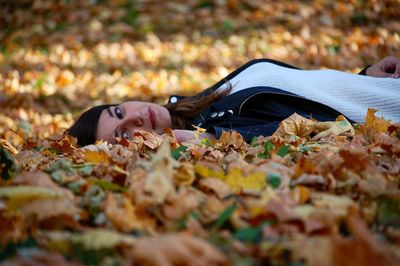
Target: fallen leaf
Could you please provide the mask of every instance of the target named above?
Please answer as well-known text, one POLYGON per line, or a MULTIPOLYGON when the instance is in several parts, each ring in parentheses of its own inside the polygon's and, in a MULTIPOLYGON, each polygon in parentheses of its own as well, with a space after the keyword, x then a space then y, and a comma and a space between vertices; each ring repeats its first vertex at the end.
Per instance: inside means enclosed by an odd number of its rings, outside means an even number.
POLYGON ((393 266, 398 264, 398 257, 390 251, 389 247, 379 240, 370 232, 363 221, 354 213, 347 216, 347 225, 353 238, 345 238, 337 235, 332 237, 332 255, 333 265, 350 265, 354 266, 375 265, 393 266), (342 255, 350 252, 351 256, 351 260, 350 260, 342 255))
POLYGON ((367 114, 365 118, 365 126, 373 129, 379 132, 384 132, 387 130, 391 123, 383 118, 384 117, 376 117, 375 114, 378 111, 375 109, 369 108, 367 114))
POLYGON ((109 155, 103 151, 95 151, 87 150, 85 153, 87 162, 89 163, 93 163, 97 164, 100 163, 107 164, 109 161, 109 155))
POLYGON ((53 217, 60 216, 68 216, 72 218, 77 218, 82 211, 81 209, 76 206, 72 201, 65 199, 42 199, 40 200, 36 200, 32 202, 25 204, 21 210, 24 215, 29 216, 33 216, 39 221, 53 217))
POLYGON ((304 137, 311 133, 311 130, 316 122, 310 119, 301 116, 296 113, 294 113, 280 123, 278 129, 274 132, 272 136, 282 136, 295 135, 300 137, 304 137))
POLYGON ((132 260, 139 264, 148 265, 159 265, 164 262, 169 263, 172 265, 191 265, 194 261, 200 265, 208 265, 212 266, 223 265, 228 265, 227 259, 221 252, 203 240, 189 236, 176 234, 169 234, 162 236, 139 239, 131 251, 132 260))
POLYGON ((140 217, 136 212, 136 208, 132 204, 128 198, 122 195, 117 198, 112 193, 108 193, 105 200, 104 205, 104 211, 106 215, 117 228, 119 230, 123 232, 128 232, 134 230, 143 230, 152 231, 155 226, 155 221, 151 219, 145 219, 145 217, 140 217))
POLYGON ((177 165, 177 163, 172 157, 170 151, 169 142, 164 142, 156 153, 152 155, 151 161, 143 163, 145 167, 148 172, 144 188, 144 190, 152 199, 155 204, 159 204, 164 202, 167 197, 175 194, 175 188, 173 182, 173 173, 174 169, 177 165))
POLYGON ((24 204, 31 201, 39 199, 55 199, 64 197, 61 193, 48 188, 36 186, 31 186, 19 185, 21 186, 16 186, 0 187, 0 198, 4 198, 8 200, 7 201, 8 210, 14 210, 21 207, 24 204))

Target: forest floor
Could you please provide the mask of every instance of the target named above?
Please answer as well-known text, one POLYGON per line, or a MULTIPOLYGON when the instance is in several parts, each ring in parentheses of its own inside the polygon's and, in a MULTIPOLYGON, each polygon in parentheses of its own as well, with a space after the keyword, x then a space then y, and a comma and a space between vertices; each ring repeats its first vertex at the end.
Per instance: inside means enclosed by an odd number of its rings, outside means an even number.
POLYGON ((62 135, 82 110, 100 103, 116 103, 133 98, 163 104, 170 94, 190 95, 209 87, 239 66, 254 58, 271 58, 305 69, 331 68, 355 73, 389 55, 400 56, 400 1, 336 1, 188 0, 184 1, 126 0, 55 1, 35 0, 6 1, 0 2, 0 263, 39 265, 107 265, 111 264, 164 265, 399 265, 400 255, 400 125, 376 116, 373 110, 365 110, 366 123, 352 125, 343 118, 324 124, 294 115, 287 119, 273 136, 258 138, 247 144, 236 132, 225 133, 218 141, 199 140, 198 144, 178 144, 171 133, 163 137, 153 133, 138 131, 134 140, 121 140, 115 145, 100 143, 84 148, 78 147, 74 139, 62 135))

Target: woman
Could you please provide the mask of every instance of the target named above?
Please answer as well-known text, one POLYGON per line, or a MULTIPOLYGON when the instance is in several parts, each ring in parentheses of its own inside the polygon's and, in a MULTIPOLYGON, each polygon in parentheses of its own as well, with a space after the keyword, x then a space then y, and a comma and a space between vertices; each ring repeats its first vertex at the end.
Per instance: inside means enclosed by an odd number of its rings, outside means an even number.
POLYGON ((103 105, 94 107, 82 114, 68 132, 78 139, 78 144, 82 146, 94 143, 97 140, 106 140, 113 143, 116 137, 131 138, 133 131, 139 129, 163 134, 165 128, 173 128, 178 141, 187 141, 195 138, 193 125, 207 129, 204 136, 209 138, 218 137, 222 131, 237 130, 248 142, 255 136, 273 134, 281 121, 295 112, 308 118, 312 117, 320 121, 334 120, 338 115, 343 114, 351 121, 362 122, 368 108, 378 109, 385 118, 400 122, 400 58, 389 56, 375 64, 364 69, 358 75, 332 70, 303 70, 277 61, 265 59, 252 60, 239 68, 210 88, 194 96, 188 97, 172 96, 164 107, 150 102, 129 101, 116 105, 103 105))

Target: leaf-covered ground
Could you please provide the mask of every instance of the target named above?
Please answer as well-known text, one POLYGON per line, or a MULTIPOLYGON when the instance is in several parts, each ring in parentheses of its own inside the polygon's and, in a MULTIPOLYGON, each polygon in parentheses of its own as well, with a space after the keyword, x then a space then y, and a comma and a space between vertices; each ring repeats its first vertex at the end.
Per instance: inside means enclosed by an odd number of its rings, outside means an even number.
POLYGON ((400 125, 374 116, 374 110, 365 110, 367 123, 352 125, 341 117, 332 122, 320 123, 294 115, 282 122, 280 129, 271 137, 261 137, 248 144, 237 133, 226 133, 216 142, 198 139, 198 144, 178 144, 170 132, 163 137, 147 132, 137 132, 134 141, 121 140, 116 146, 101 143, 83 148, 77 147, 74 139, 61 135, 81 111, 89 106, 135 98, 163 103, 169 94, 192 94, 204 89, 250 59, 268 57, 308 69, 329 68, 355 72, 389 54, 400 56, 400 1, 272 1, 250 0, 203 1, 199 0, 173 1, 64 1, 22 0, 0 2, 0 174, 0 262, 9 265, 120 265, 124 264, 147 265, 399 265, 400 256, 400 125))

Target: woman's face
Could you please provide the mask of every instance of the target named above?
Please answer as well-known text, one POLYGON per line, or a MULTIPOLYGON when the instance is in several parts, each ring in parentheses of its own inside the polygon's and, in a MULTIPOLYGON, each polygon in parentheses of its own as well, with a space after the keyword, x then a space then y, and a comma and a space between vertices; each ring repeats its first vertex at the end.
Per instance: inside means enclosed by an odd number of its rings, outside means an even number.
POLYGON ((96 138, 98 140, 105 140, 111 143, 115 142, 116 137, 132 138, 132 134, 135 129, 145 130, 151 132, 163 133, 164 129, 172 126, 171 118, 167 109, 162 106, 153 103, 136 101, 128 101, 130 102, 125 102, 118 105, 109 107, 103 110, 101 114, 98 122, 96 138))

